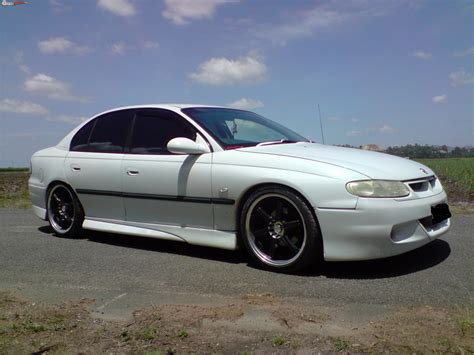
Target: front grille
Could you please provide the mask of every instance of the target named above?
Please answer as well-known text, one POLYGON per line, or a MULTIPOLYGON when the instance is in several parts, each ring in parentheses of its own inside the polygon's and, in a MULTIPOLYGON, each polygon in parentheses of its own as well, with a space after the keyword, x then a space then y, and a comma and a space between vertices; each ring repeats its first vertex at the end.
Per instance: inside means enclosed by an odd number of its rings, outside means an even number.
POLYGON ((406 181, 404 182, 410 187, 412 191, 417 192, 424 192, 429 190, 429 189, 434 187, 436 183, 436 178, 437 177, 433 176, 426 177, 428 178, 414 180, 406 181))

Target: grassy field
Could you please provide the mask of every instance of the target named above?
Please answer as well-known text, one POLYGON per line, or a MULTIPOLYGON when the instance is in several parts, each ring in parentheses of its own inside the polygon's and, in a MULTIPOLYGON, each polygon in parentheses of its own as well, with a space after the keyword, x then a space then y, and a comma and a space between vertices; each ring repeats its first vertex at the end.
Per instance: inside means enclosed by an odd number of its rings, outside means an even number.
POLYGON ((0 173, 5 172, 27 172, 28 170, 28 168, 19 168, 10 167, 6 168, 0 168, 0 173))
MULTIPOLYGON (((440 179, 447 192, 450 203, 474 205, 474 158, 446 158, 444 159, 422 159, 418 161, 426 165, 434 170, 440 179)), ((27 190, 28 172, 28 168, 5 168, 0 170, 0 208, 28 208, 31 206, 27 190)))
POLYGON ((31 207, 28 191, 28 180, 29 176, 28 169, 0 169, 0 208, 27 208, 31 207))
POLYGON ((422 159, 417 161, 431 168, 437 175, 443 184, 448 194, 450 201, 455 202, 467 202, 474 203, 474 158, 446 158, 442 159, 422 159))

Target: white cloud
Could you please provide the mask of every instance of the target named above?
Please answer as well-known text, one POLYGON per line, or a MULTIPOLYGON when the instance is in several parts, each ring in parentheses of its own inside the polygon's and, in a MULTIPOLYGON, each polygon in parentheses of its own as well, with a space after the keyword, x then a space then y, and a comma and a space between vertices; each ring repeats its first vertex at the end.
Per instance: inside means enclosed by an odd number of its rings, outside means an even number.
POLYGON ((249 53, 249 55, 235 59, 222 58, 212 58, 205 62, 201 63, 197 71, 197 72, 191 74, 192 79, 202 84, 206 84, 218 86, 224 85, 245 84, 252 84, 264 81, 267 73, 267 68, 262 59, 255 55, 249 53))
POLYGON ((30 69, 27 65, 23 64, 18 64, 18 68, 25 74, 31 74, 31 70, 30 69))
POLYGON ((264 107, 264 105, 262 101, 243 97, 238 100, 235 101, 228 104, 228 106, 234 108, 238 109, 249 110, 264 107))
POLYGON ((413 57, 414 56, 421 59, 429 59, 433 56, 432 55, 431 53, 419 50, 413 53, 413 57))
POLYGON ((279 25, 262 26, 256 29, 255 32, 256 37, 270 40, 275 43, 284 44, 289 40, 309 36, 319 31, 343 22, 347 19, 347 15, 339 12, 319 7, 313 9, 299 15, 297 20, 292 21, 279 25))
POLYGON ((57 115, 59 116, 48 117, 47 120, 53 122, 67 123, 69 124, 76 125, 88 119, 88 117, 81 116, 61 115, 57 115))
POLYGON ((459 52, 455 52, 453 55, 456 57, 462 57, 474 54, 474 46, 471 47, 466 49, 466 50, 459 52))
MULTIPOLYGON (((283 20, 279 19, 278 23, 268 23, 263 25, 259 25, 252 29, 254 36, 261 39, 269 40, 276 44, 284 45, 290 40, 311 36, 352 21, 373 17, 379 17, 390 13, 403 6, 410 5, 411 0, 402 0, 394 1, 390 0, 382 1, 352 0, 346 0, 342 1, 333 1, 319 2, 319 4, 309 9, 295 13, 290 13, 284 14, 283 20)), ((271 18, 277 18, 275 15, 271 18)))
POLYGON ((362 134, 362 132, 357 130, 353 130, 346 132, 346 136, 353 137, 361 136, 362 134))
POLYGON ((355 118, 349 118, 347 119, 336 116, 331 116, 333 117, 329 117, 327 120, 334 122, 348 122, 355 123, 359 122, 359 119, 355 118))
POLYGON ((63 37, 52 37, 47 40, 43 41, 40 41, 38 44, 39 49, 44 53, 53 53, 58 52, 62 53, 68 50, 72 47, 72 42, 67 39, 63 37))
POLYGON ((62 2, 58 0, 49 0, 50 5, 53 11, 57 13, 66 11, 71 10, 71 6, 67 6, 62 2))
POLYGON ((229 3, 236 2, 236 0, 165 0, 165 8, 161 15, 174 23, 180 25, 188 23, 191 20, 198 20, 212 17, 216 10, 217 6, 229 3))
POLYGON ((112 44, 111 49, 114 54, 120 54, 120 55, 124 54, 127 48, 124 42, 119 42, 117 43, 112 44))
POLYGON ((30 76, 31 72, 30 68, 26 65, 24 63, 24 53, 21 51, 17 51, 19 52, 16 52, 13 59, 15 64, 17 64, 17 65, 21 72, 30 76))
POLYGON ((137 13, 135 6, 128 0, 98 0, 97 5, 103 9, 111 12, 116 15, 126 17, 133 16, 137 13))
POLYGON ((454 87, 466 85, 474 83, 474 77, 463 69, 459 71, 451 73, 449 76, 450 85, 454 87))
POLYGON ((32 102, 16 100, 12 99, 3 99, 0 103, 0 112, 6 112, 22 114, 28 114, 45 115, 50 111, 48 109, 38 104, 32 102))
POLYGON ((363 130, 353 130, 346 132, 346 136, 353 137, 359 136, 366 135, 370 133, 389 134, 399 133, 399 129, 390 126, 385 124, 386 125, 377 126, 366 128, 363 130))
POLYGON ((432 101, 435 103, 443 103, 447 101, 447 95, 442 94, 444 95, 434 96, 432 97, 432 101))
POLYGON ((392 127, 387 125, 383 125, 383 126, 373 128, 373 131, 384 134, 393 134, 399 132, 399 129, 397 128, 392 127))
POLYGON ((24 87, 26 91, 30 92, 44 95, 52 99, 66 101, 75 101, 84 102, 85 100, 72 94, 68 83, 58 80, 45 74, 39 73, 27 79, 24 83, 24 87))
POLYGON ((75 43, 64 37, 52 37, 46 40, 38 42, 38 47, 41 52, 47 54, 59 53, 66 54, 64 53, 80 54, 84 54, 90 52, 91 50, 88 46, 80 46, 75 43))
POLYGON ((142 43, 143 48, 148 49, 154 49, 159 47, 159 43, 154 41, 148 40, 144 41, 142 43))

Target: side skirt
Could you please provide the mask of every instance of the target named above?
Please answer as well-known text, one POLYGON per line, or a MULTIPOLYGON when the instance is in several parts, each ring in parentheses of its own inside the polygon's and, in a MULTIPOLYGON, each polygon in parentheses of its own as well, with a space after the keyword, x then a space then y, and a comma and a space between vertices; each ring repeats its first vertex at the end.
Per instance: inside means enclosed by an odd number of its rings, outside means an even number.
POLYGON ((177 241, 186 242, 190 244, 230 250, 237 250, 237 240, 236 233, 231 231, 221 231, 209 229, 205 229, 168 225, 164 225, 134 222, 86 217, 82 226, 85 229, 121 234, 147 237, 177 241))

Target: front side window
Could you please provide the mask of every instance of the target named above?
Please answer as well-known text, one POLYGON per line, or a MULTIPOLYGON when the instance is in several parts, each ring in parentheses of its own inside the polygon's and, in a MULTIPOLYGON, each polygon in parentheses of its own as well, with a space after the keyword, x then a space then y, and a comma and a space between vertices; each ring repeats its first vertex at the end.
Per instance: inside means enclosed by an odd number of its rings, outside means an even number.
POLYGON ((178 115, 166 110, 155 110, 151 112, 138 113, 135 117, 132 137, 131 142, 130 153, 135 154, 157 154, 155 155, 173 154, 167 150, 167 145, 170 140, 174 138, 181 137, 188 138, 192 140, 196 140, 196 131, 178 115))
POLYGON ((123 153, 133 116, 133 110, 121 110, 102 115, 89 123, 78 131, 71 142, 71 150, 78 151, 104 153, 123 153))
POLYGON ((242 147, 253 146, 265 142, 283 142, 287 143, 303 141, 307 142, 307 139, 288 129, 281 125, 249 111, 221 108, 189 108, 181 110, 189 116, 210 133, 222 145, 227 149, 242 147))

